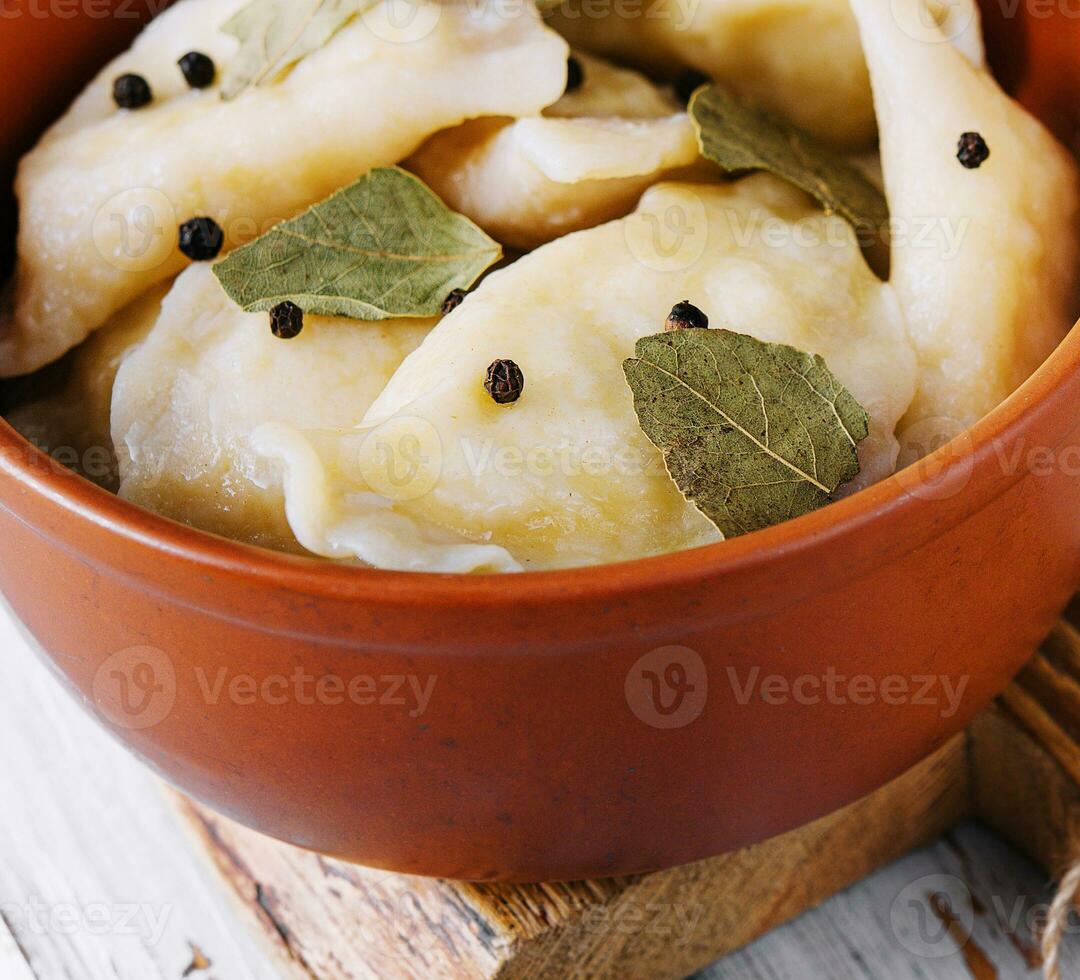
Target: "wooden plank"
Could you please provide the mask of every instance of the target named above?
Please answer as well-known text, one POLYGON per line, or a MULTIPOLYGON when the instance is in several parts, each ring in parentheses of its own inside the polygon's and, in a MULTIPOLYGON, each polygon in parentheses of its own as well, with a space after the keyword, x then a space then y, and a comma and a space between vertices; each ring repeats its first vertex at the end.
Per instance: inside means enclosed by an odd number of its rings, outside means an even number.
MULTIPOLYGON (((933 845, 903 858, 792 923, 719 962, 696 980, 800 980, 813 977, 834 980, 867 980, 871 978, 914 980, 972 980, 981 974, 996 980, 1038 980, 1038 927, 1054 893, 1046 873, 985 826, 972 821, 933 845), (947 895, 961 927, 959 943, 938 916, 941 907, 933 896, 947 895)), ((1074 939, 1064 950, 1063 977, 1080 977, 1080 944, 1074 939)))
POLYGON ((254 938, 238 926, 218 885, 203 874, 171 809, 162 798, 155 779, 80 709, 36 657, 0 601, 0 739, 3 746, 0 791, 0 979, 17 980, 179 980, 187 969, 201 962, 195 951, 200 949, 212 968, 190 971, 188 980, 270 980, 276 975, 254 938))

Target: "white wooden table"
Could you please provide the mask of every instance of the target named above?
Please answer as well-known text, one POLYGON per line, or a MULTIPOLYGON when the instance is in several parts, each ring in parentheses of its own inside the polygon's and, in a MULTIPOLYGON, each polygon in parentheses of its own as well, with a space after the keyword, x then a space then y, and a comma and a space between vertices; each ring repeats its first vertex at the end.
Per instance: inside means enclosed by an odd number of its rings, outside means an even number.
MULTIPOLYGON (((0 980, 273 980, 278 973, 233 913, 228 900, 177 822, 155 778, 98 729, 37 660, 5 609, 0 612, 0 980)), ((704 973, 706 980, 856 980, 1008 980, 1036 977, 1030 919, 1050 900, 1044 874, 979 827, 972 826, 882 872, 704 973), (973 941, 960 952, 924 896, 949 893, 957 910, 972 909, 973 941)), ((1065 977, 1080 977, 1080 922, 1065 961, 1065 977)))

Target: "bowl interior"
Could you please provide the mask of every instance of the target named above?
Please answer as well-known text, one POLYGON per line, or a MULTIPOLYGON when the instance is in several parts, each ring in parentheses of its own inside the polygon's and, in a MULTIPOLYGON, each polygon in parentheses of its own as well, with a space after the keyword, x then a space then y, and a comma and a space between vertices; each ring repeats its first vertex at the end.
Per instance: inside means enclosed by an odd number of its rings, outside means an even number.
MULTIPOLYGON (((164 551, 183 554, 192 561, 259 574, 305 590, 328 590, 340 593, 381 589, 393 581, 403 591, 421 585, 457 596, 495 591, 503 597, 525 589, 535 599, 548 590, 614 591, 711 569, 768 561, 771 556, 867 521, 886 518, 893 509, 911 504, 912 477, 888 480, 827 508, 773 528, 694 552, 694 559, 670 555, 623 564, 598 577, 595 569, 529 573, 512 577, 438 576, 363 570, 312 559, 267 552, 182 526, 134 507, 56 465, 0 421, 0 462, 26 486, 55 500, 79 517, 164 551)), ((24 18, 9 21, 0 35, 0 56, 31 97, 12 104, 0 120, 0 255, 5 275, 12 266, 17 213, 11 189, 17 162, 47 124, 59 115, 90 76, 128 43, 148 18, 168 6, 170 0, 143 5, 111 0, 113 16, 24 18)), ((1047 13, 1033 5, 1009 5, 981 0, 990 61, 1001 84, 1040 117, 1072 149, 1080 148, 1080 21, 1062 7, 1047 13)), ((980 423, 966 438, 963 452, 945 446, 928 461, 936 478, 1019 423, 1032 404, 1044 397, 1080 365, 1080 338, 1075 331, 1022 390, 980 423)), ((50 368, 36 377, 0 384, 0 412, 36 385, 49 385, 50 368)))

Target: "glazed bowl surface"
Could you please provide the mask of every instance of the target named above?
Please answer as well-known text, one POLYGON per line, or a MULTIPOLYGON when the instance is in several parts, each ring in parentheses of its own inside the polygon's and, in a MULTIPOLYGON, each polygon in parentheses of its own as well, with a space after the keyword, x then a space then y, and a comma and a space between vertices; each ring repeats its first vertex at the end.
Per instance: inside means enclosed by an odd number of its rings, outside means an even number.
MULTIPOLYGON (((277 838, 369 865, 405 872, 480 880, 535 880, 625 874, 693 861, 766 839, 844 806, 894 778, 956 734, 1004 688, 1049 629, 1080 581, 1080 331, 1074 331, 1040 371, 992 416, 912 470, 802 519, 711 548, 604 568, 502 577, 431 576, 371 571, 265 552, 203 534, 141 511, 85 482, 0 423, 0 589, 59 675, 104 725, 170 782, 228 816, 277 838)), ((0 153, 7 183, 15 159, 100 63, 137 30, 129 0, 117 0, 106 18, 98 2, 57 15, 8 17, 0 30, 0 60, 21 82, 0 92, 0 153)), ((1080 74, 1080 24, 1021 5, 1012 20, 987 10, 992 45, 1006 83, 1065 137, 1073 135, 1080 74)))

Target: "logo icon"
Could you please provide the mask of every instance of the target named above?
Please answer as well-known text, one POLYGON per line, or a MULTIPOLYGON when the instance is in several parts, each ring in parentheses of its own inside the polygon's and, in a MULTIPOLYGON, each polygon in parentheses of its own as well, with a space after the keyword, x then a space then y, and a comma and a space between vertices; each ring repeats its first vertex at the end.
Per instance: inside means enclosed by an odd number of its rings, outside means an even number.
POLYGON ((707 671, 704 662, 698 653, 688 647, 672 646, 655 650, 640 658, 628 672, 625 683, 625 696, 630 709, 642 721, 651 727, 667 730, 687 727, 702 714, 707 699, 708 683, 707 671))
POLYGON ((153 188, 134 188, 116 194, 100 208, 94 217, 92 225, 92 236, 95 247, 104 260, 118 270, 124 272, 142 272, 159 268, 171 258, 176 247, 177 219, 172 203, 164 193, 153 188))
POLYGON ((158 648, 149 646, 133 646, 113 654, 104 661, 95 674, 92 688, 95 707, 114 727, 130 730, 144 730, 157 726, 169 716, 175 704, 177 692, 175 669, 169 656, 158 648))
MULTIPOLYGON (((443 457, 441 437, 435 427, 423 418, 395 417, 361 435, 362 439, 355 456, 361 477, 374 493, 394 501, 412 501, 427 495, 435 488, 441 475, 443 457)), ((346 449, 357 446, 355 438, 351 436, 344 443, 346 449)))
POLYGON ((442 5, 424 0, 386 0, 386 2, 375 7, 363 16, 361 23, 376 38, 389 44, 404 45, 417 43, 426 39, 436 30, 441 20, 442 5))
POLYGON ((703 201, 692 191, 686 190, 680 193, 679 200, 660 210, 642 209, 630 215, 624 225, 626 242, 634 259, 647 268, 657 272, 668 273, 688 270, 704 256, 709 236, 708 218, 703 201))
POLYGON ((966 36, 976 22, 976 7, 973 0, 921 0, 915 4, 902 0, 891 0, 891 10, 894 21, 903 33, 915 41, 932 44, 951 43, 965 50, 967 46, 964 42, 969 40, 966 36))
POLYGON ((897 466, 898 472, 896 478, 911 495, 923 500, 938 501, 949 499, 963 490, 971 480, 974 469, 973 442, 968 428, 956 420, 943 417, 931 417, 914 423, 897 434, 901 447, 897 466))
POLYGON ((956 876, 944 874, 934 874, 922 877, 906 886, 895 898, 890 909, 890 922, 893 933, 902 946, 915 955, 925 959, 939 959, 955 955, 962 950, 970 938, 974 924, 975 914, 971 894, 966 884, 956 876))

